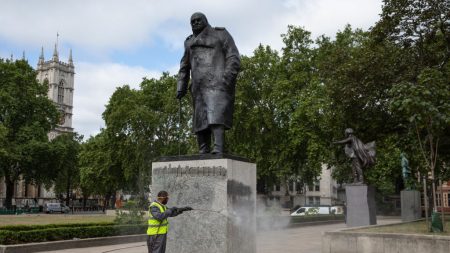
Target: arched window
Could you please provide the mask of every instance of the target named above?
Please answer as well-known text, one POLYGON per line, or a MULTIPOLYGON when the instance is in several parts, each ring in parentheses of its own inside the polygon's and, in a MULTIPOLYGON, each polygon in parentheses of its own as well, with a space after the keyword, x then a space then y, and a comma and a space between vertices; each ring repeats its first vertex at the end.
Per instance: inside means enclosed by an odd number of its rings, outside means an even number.
POLYGON ((58 86, 58 98, 57 100, 58 104, 63 104, 64 100, 64 82, 62 79, 58 86))

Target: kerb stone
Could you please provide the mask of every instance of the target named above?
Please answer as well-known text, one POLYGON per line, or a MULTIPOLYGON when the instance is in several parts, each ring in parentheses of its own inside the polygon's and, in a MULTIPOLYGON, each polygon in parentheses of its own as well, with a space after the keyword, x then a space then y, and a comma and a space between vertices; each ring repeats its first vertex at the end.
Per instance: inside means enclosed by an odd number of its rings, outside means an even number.
POLYGON ((256 253, 256 240, 255 236, 256 230, 256 164, 247 161, 224 158, 198 159, 195 155, 191 161, 184 156, 181 160, 171 159, 152 163, 152 191, 154 195, 161 190, 166 190, 169 194, 169 200, 168 207, 178 206, 176 207, 191 206, 194 210, 169 219, 169 227, 167 247, 166 253, 233 253, 237 252, 244 253, 256 253))

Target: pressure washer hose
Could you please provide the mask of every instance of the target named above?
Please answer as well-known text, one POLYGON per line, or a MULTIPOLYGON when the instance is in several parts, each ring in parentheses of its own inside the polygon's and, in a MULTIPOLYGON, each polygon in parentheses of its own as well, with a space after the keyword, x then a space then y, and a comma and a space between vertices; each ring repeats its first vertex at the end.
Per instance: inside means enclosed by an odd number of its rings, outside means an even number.
POLYGON ((105 253, 112 252, 120 250, 134 248, 147 246, 145 244, 144 245, 140 245, 128 247, 119 248, 106 251, 101 252, 101 253, 105 253))

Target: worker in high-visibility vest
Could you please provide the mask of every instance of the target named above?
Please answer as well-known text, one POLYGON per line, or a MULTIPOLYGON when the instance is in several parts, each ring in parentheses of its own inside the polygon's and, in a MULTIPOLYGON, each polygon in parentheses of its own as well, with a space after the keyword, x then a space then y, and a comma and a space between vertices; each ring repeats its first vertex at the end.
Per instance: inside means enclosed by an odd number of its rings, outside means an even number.
POLYGON ((148 253, 164 253, 166 248, 167 234, 169 226, 167 217, 174 217, 186 211, 194 210, 190 207, 176 208, 178 207, 167 208, 166 205, 168 202, 169 197, 167 191, 160 191, 157 196, 157 200, 152 202, 149 209, 149 216, 147 234, 148 235, 147 239, 148 253))

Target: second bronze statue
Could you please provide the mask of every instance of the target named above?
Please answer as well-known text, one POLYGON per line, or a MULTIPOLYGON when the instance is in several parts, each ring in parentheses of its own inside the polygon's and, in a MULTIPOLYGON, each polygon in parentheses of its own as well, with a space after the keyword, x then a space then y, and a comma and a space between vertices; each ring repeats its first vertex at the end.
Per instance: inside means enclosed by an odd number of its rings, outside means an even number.
POLYGON ((224 152, 224 132, 232 127, 234 107, 236 78, 240 68, 240 55, 232 37, 225 28, 218 27, 214 28, 210 26, 205 15, 201 13, 194 13, 191 17, 190 21, 193 33, 186 40, 184 44, 185 49, 184 54, 181 60, 177 86, 177 98, 181 99, 189 90, 193 99, 193 131, 197 136, 200 155, 209 153, 220 154, 224 152), (211 151, 211 138, 212 134, 214 138, 214 145, 211 151))
POLYGON ((345 131, 346 139, 339 141, 334 142, 334 144, 345 144, 345 148, 344 148, 346 156, 352 160, 352 167, 354 183, 358 183, 363 184, 364 182, 363 169, 374 165, 375 163, 376 150, 375 149, 375 141, 365 144, 359 139, 355 136, 352 128, 347 128, 345 131))

